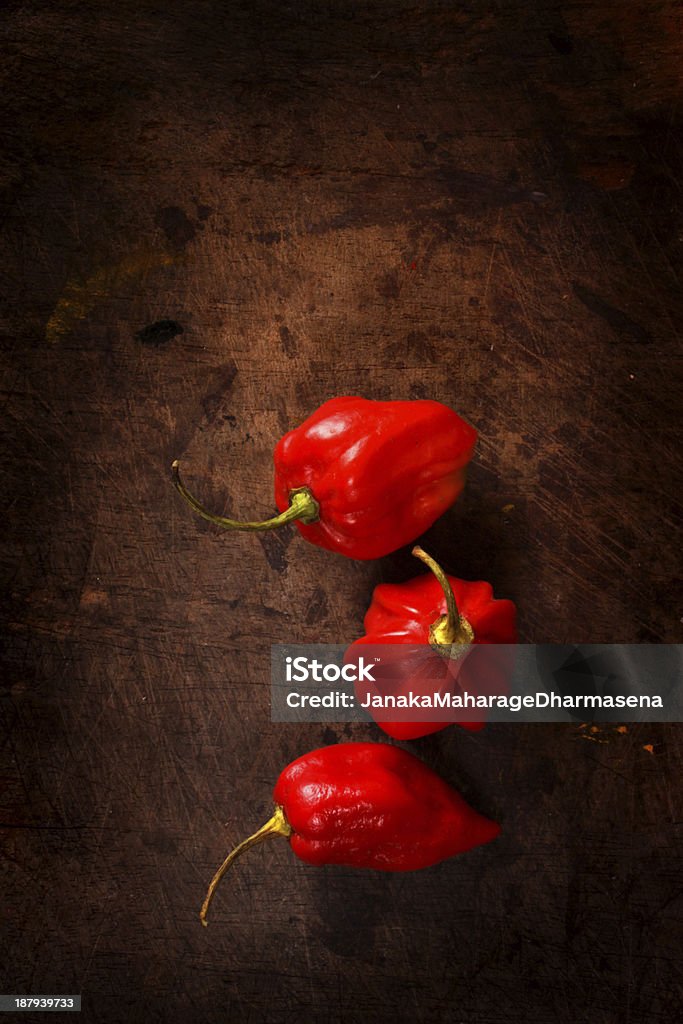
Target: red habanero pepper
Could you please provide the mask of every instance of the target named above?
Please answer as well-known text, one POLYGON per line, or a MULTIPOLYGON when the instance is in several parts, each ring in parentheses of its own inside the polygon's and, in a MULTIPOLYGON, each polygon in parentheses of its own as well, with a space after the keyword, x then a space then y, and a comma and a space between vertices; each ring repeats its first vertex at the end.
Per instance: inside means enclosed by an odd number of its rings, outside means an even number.
MULTIPOLYGON (((517 643, 515 604, 511 600, 494 600, 491 585, 485 581, 469 582, 445 574, 439 565, 418 546, 411 552, 433 571, 401 584, 381 584, 376 587, 364 621, 366 634, 351 645, 344 658, 348 663, 361 653, 353 648, 375 644, 385 666, 385 684, 395 696, 407 690, 433 694, 435 680, 451 690, 458 677, 468 676, 470 684, 467 689, 481 692, 492 685, 494 691, 507 683, 505 666, 491 654, 485 659, 468 661, 476 645, 517 643), (405 656, 398 649, 395 657, 387 658, 383 645, 410 644, 405 656), (423 645, 429 643, 432 653, 422 654, 423 645)), ((374 716, 377 723, 388 735, 399 740, 410 740, 433 733, 455 723, 471 730, 482 729, 483 723, 450 720, 410 722, 407 713, 403 720, 391 721, 374 716)), ((365 706, 371 689, 366 683, 356 682, 357 699, 365 706)))
POLYGON ((447 406, 432 400, 382 402, 356 397, 341 397, 327 401, 301 425, 281 438, 274 451, 275 499, 280 515, 262 522, 242 522, 211 514, 188 492, 180 479, 177 460, 173 465, 174 485, 197 513, 209 521, 230 530, 262 531, 271 529, 293 521, 303 536, 314 544, 356 559, 373 559, 389 553, 416 539, 450 507, 463 489, 467 464, 471 459, 477 435, 475 429, 447 406))
POLYGON ((200 913, 202 924, 207 925, 207 914, 215 889, 231 864, 250 847, 272 836, 288 837, 292 851, 302 860, 313 865, 336 864, 393 872, 423 869, 496 838, 501 826, 474 811, 459 794, 415 756, 393 745, 369 743, 341 743, 312 751, 291 763, 279 776, 274 789, 275 811, 270 821, 231 852, 212 879, 200 913))

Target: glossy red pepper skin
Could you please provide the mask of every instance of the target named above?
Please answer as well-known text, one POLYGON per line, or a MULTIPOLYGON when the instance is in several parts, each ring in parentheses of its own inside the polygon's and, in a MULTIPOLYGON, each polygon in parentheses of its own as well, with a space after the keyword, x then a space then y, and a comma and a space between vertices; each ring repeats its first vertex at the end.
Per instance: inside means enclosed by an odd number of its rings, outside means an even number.
POLYGON ((500 832, 499 825, 474 811, 454 789, 414 756, 396 746, 368 743, 345 743, 317 749, 295 760, 283 770, 274 788, 275 811, 269 821, 231 851, 211 880, 199 917, 206 926, 208 910, 217 887, 227 870, 245 851, 271 837, 280 836, 288 839, 295 855, 313 865, 337 864, 389 872, 411 871, 425 868, 494 839, 500 832))
POLYGON ((306 486, 319 504, 319 520, 308 524, 295 522, 304 538, 319 546, 361 560, 381 557, 416 539, 454 503, 463 489, 466 469, 476 442, 476 430, 448 407, 434 400, 376 402, 358 397, 340 397, 326 402, 300 426, 283 436, 274 451, 276 504, 281 513, 289 507, 291 492, 306 486))
POLYGON ((365 743, 344 743, 315 750, 294 761, 281 773, 274 790, 274 801, 282 807, 292 830, 290 845, 299 858, 311 864, 338 864, 387 871, 410 871, 424 868, 491 840, 499 834, 499 826, 473 810, 459 794, 422 762, 404 750, 387 744, 365 743))
MULTIPOLYGON (((442 586, 434 575, 424 574, 402 584, 380 584, 374 590, 371 603, 364 619, 365 635, 352 643, 350 650, 359 645, 412 644, 429 644, 430 626, 446 612, 446 600, 442 586)), ((512 601, 505 599, 494 599, 491 585, 485 581, 469 582, 447 575, 460 615, 471 625, 474 635, 472 644, 513 644, 517 642, 516 609, 512 601)), ((393 738, 400 740, 411 740, 439 731, 451 724, 460 724, 463 728, 474 730, 482 728, 482 723, 459 722, 455 720, 451 723, 443 721, 433 722, 377 721, 380 728, 393 738)), ((364 701, 366 694, 357 683, 356 690, 359 699, 364 701)), ((411 680, 408 676, 405 687, 410 687, 411 680)), ((444 657, 435 651, 433 658, 444 657)))

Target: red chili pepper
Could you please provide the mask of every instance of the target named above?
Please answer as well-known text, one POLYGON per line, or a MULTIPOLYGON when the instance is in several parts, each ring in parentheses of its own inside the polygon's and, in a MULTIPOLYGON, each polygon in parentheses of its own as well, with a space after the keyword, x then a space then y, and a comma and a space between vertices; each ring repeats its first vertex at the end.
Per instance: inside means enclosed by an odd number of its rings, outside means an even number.
POLYGON ((387 554, 416 539, 457 499, 464 485, 466 466, 471 459, 477 435, 474 429, 446 405, 430 400, 378 402, 357 397, 340 397, 326 402, 300 426, 286 434, 275 447, 275 498, 280 515, 262 522, 242 522, 211 514, 187 491, 180 479, 177 460, 173 465, 174 485, 197 513, 211 522, 231 530, 263 531, 273 529, 287 522, 294 522, 304 537, 316 545, 359 559, 373 559, 387 554))
POLYGON ((294 854, 312 865, 337 864, 386 871, 409 871, 425 868, 494 839, 500 833, 499 825, 475 812, 460 795, 423 763, 400 747, 370 743, 345 743, 314 750, 291 763, 279 776, 273 794, 276 806, 272 819, 230 853, 211 881, 200 915, 204 926, 215 889, 228 868, 246 849, 275 835, 288 838, 294 854))
MULTIPOLYGON (((435 655, 429 659, 421 658, 418 667, 414 657, 407 657, 402 661, 400 653, 387 667, 392 694, 398 695, 402 689, 422 687, 431 694, 435 688, 435 677, 442 676, 444 685, 451 686, 460 673, 465 673, 466 657, 474 645, 491 644, 513 644, 517 642, 515 605, 511 600, 494 600, 491 585, 484 581, 468 582, 445 574, 439 565, 418 546, 412 552, 433 571, 401 584, 381 584, 375 588, 370 606, 364 620, 366 635, 354 642, 347 653, 346 661, 353 661, 356 646, 403 644, 420 645, 429 644, 435 655)), ((398 740, 415 739, 446 728, 450 724, 459 724, 470 730, 481 729, 484 723, 447 721, 423 722, 377 720, 377 724, 389 735, 398 740)), ((357 698, 364 703, 368 695, 367 683, 356 683, 357 698)), ((486 668, 492 667, 493 659, 488 658, 486 668)))

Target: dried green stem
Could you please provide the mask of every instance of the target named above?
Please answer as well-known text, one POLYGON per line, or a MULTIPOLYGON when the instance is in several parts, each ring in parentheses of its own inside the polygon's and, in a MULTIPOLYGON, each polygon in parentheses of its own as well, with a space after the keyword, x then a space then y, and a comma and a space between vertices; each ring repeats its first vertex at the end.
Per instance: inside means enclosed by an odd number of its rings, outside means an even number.
POLYGON ((207 916, 209 907, 216 889, 221 880, 234 861, 250 848, 272 837, 278 836, 289 837, 292 833, 291 827, 287 821, 282 806, 276 805, 272 818, 255 833, 243 841, 231 851, 217 871, 210 883, 199 915, 203 926, 208 926, 207 916))
POLYGON ((446 574, 438 563, 418 545, 412 549, 412 554, 429 567, 441 585, 446 601, 447 613, 430 625, 429 638, 431 644, 440 648, 448 647, 450 657, 460 657, 467 647, 474 640, 474 633, 470 624, 459 612, 453 590, 446 574))
POLYGON ((228 530, 254 532, 261 532, 275 529, 287 523, 298 520, 305 524, 313 523, 319 519, 319 506, 312 493, 306 486, 292 490, 289 496, 291 504, 285 511, 270 519, 262 521, 241 521, 217 515, 207 510, 186 488, 180 476, 178 459, 172 463, 172 476, 174 485, 184 499, 196 513, 209 522, 228 530))

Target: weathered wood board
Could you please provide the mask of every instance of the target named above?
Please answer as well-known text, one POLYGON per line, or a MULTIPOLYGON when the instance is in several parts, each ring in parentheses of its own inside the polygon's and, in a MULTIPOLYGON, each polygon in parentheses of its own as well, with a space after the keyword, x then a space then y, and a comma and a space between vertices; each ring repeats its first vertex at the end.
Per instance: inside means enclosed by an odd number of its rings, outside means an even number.
POLYGON ((493 726, 474 736, 452 728, 412 748, 504 827, 496 844, 416 875, 390 876, 301 865, 282 842, 257 850, 224 885, 207 931, 196 916, 207 881, 229 846, 263 822, 279 769, 307 749, 348 737, 380 740, 374 727, 273 726, 269 719, 269 645, 284 640, 343 642, 358 635, 374 584, 416 574, 407 550, 373 563, 353 562, 305 544, 293 528, 262 538, 221 534, 189 513, 170 486, 169 463, 178 456, 194 489, 216 509, 259 517, 272 511, 272 447, 279 436, 333 394, 437 398, 470 418, 482 435, 465 495, 423 541, 453 573, 490 579, 498 594, 517 601, 524 641, 675 642, 681 641, 680 295, 683 20, 675 2, 370 2, 33 2, 3 4, 5 142, 0 160, 3 231, 3 596, 7 628, 2 693, 2 990, 9 993, 81 992, 88 1022, 442 1022, 469 1024, 670 1024, 681 1017, 681 732, 679 726, 638 726, 589 735, 564 726, 493 726))

